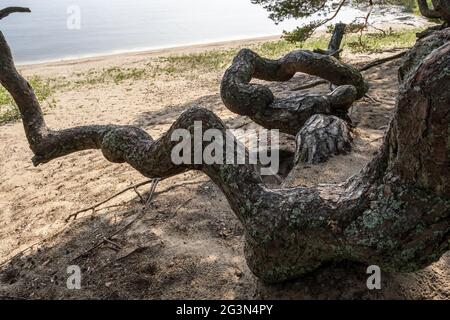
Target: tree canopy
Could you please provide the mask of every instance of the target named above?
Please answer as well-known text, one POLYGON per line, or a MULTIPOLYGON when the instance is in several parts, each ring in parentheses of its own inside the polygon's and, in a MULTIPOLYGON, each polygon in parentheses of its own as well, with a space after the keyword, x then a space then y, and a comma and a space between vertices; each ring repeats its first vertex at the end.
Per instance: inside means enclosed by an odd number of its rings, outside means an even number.
POLYGON ((250 0, 255 4, 263 6, 269 13, 269 18, 273 20, 277 24, 287 19, 299 19, 317 15, 317 19, 314 20, 289 32, 285 31, 284 36, 287 41, 294 42, 301 42, 310 37, 317 28, 335 19, 340 10, 345 6, 355 6, 363 9, 367 14, 362 21, 354 21, 354 26, 353 30, 359 31, 366 27, 374 6, 385 5, 399 5, 404 6, 407 10, 412 11, 416 9, 420 10, 421 14, 430 18, 442 18, 442 14, 435 9, 442 6, 448 6, 445 1, 439 0, 363 0, 262 0, 250 0))

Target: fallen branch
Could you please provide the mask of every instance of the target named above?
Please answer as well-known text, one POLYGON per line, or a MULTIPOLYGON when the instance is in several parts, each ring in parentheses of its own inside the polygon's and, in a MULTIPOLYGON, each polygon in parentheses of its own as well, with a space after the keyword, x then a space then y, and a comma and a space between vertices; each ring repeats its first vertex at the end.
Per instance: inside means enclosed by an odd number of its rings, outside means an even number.
POLYGON ((103 242, 106 242, 112 245, 118 249, 121 249, 122 247, 122 246, 115 242, 105 237, 103 240, 105 241, 103 242))
POLYGON ((370 100, 371 102, 376 103, 382 104, 383 102, 379 100, 374 98, 371 96, 367 94, 366 93, 365 98, 366 98, 370 100))
POLYGON ((323 80, 318 80, 313 82, 312 82, 308 84, 301 85, 301 86, 290 89, 290 91, 298 91, 308 89, 324 84, 328 84, 330 82, 323 80))
MULTIPOLYGON (((31 250, 35 247, 43 244, 49 241, 57 236, 61 234, 66 230, 69 225, 68 223, 73 216, 75 221, 77 215, 90 210, 95 210, 99 206, 132 189, 134 189, 142 201, 143 197, 137 192, 137 188, 150 183, 155 180, 148 180, 143 182, 142 182, 129 187, 123 190, 111 197, 106 200, 101 202, 96 205, 84 210, 80 210, 80 211, 71 215, 65 219, 66 225, 62 229, 48 237, 38 241, 27 247, 14 255, 10 258, 0 263, 0 267, 2 267, 16 258, 22 255, 31 250)), ((176 187, 177 185, 173 186, 176 187)))
POLYGON ((381 58, 373 61, 369 63, 358 69, 360 72, 365 71, 370 69, 374 67, 385 63, 390 61, 398 59, 404 56, 408 51, 403 51, 395 55, 384 58, 381 58))
POLYGON ((92 211, 94 212, 100 206, 112 200, 126 192, 130 190, 134 190, 140 199, 143 200, 143 198, 139 192, 136 190, 140 187, 143 186, 152 182, 154 180, 147 180, 145 181, 126 188, 110 197, 109 198, 94 205, 88 208, 86 208, 69 215, 66 219, 67 220, 64 221, 69 222, 71 219, 76 220, 79 214, 93 210, 92 211))
POLYGON ((71 262, 78 260, 80 258, 85 256, 96 249, 102 246, 103 244, 108 243, 112 244, 119 248, 120 248, 120 245, 116 244, 113 240, 114 237, 128 229, 132 225, 137 221, 142 218, 151 202, 153 198, 155 191, 160 179, 155 179, 150 182, 152 183, 150 193, 147 199, 145 206, 141 209, 133 220, 107 237, 105 237, 98 243, 94 246, 72 259, 71 262))
POLYGON ((199 184, 200 183, 206 182, 209 180, 204 179, 202 180, 192 180, 175 184, 172 185, 168 187, 167 188, 155 193, 155 195, 159 196, 160 195, 170 191, 179 187, 185 187, 191 185, 199 184))
POLYGON ((22 301, 29 300, 29 299, 23 297, 9 296, 1 296, 0 294, 0 300, 6 300, 17 301, 24 300, 22 301))

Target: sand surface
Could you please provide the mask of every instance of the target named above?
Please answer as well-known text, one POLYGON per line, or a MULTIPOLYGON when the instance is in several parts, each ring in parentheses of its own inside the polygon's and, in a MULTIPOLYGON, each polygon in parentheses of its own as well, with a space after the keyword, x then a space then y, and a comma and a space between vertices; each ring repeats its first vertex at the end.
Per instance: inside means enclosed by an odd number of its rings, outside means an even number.
MULTIPOLYGON (((0 263, 6 261, 0 272, 0 298, 33 298, 169 299, 182 298, 193 299, 314 298, 341 298, 450 299, 450 253, 427 269, 411 274, 383 274, 383 291, 367 291, 365 269, 360 266, 344 265, 328 266, 309 276, 292 283, 273 286, 262 285, 250 272, 243 257, 243 231, 219 189, 203 173, 191 172, 161 181, 158 185, 154 200, 143 216, 128 229, 114 237, 114 243, 107 243, 83 256, 79 256, 135 218, 142 208, 139 198, 133 191, 124 194, 94 212, 87 212, 68 224, 64 221, 71 213, 94 204, 129 186, 146 179, 129 166, 108 163, 98 151, 87 151, 65 157, 36 168, 31 165, 31 154, 21 124, 17 122, 0 127, 0 263), (66 288, 66 267, 79 264, 83 272, 82 290, 71 291, 66 288), (17 256, 20 251, 36 243, 30 250, 17 256)), ((225 108, 218 93, 223 70, 193 74, 162 75, 150 80, 127 80, 120 83, 108 82, 65 89, 53 95, 57 107, 47 110, 46 119, 50 127, 56 129, 88 124, 132 124, 144 128, 155 138, 161 136, 181 113, 191 106, 201 106, 213 111, 223 119, 229 127, 257 128, 249 119, 235 115, 225 108)), ((371 159, 378 148, 394 107, 397 90, 397 71, 400 59, 369 70, 364 74, 371 86, 370 94, 376 101, 365 98, 353 106, 352 117, 358 126, 354 133, 354 148, 351 154, 335 157, 325 164, 301 167, 291 172, 282 184, 287 187, 325 182, 339 183, 356 173, 371 159)), ((161 55, 205 50, 205 45, 171 51, 126 54, 20 67, 22 73, 28 77, 36 74, 47 77, 76 78, 77 73, 114 66, 142 66, 161 55)), ((299 73, 289 82, 269 85, 276 95, 292 94, 290 89, 312 78, 299 73)), ((343 58, 348 62, 359 64, 396 52, 388 52, 381 54, 364 54, 343 58)), ((216 48, 239 46, 242 42, 213 45, 216 48)), ((328 86, 319 86, 309 91, 326 92, 328 86)), ((145 196, 149 189, 145 186, 139 190, 145 196)))

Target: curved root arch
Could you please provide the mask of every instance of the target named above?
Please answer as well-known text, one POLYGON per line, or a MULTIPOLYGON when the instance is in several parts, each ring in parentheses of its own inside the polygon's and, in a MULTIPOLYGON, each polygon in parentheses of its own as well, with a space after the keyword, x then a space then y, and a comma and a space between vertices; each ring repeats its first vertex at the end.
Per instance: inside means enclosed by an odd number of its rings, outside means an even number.
POLYGON ((226 71, 221 84, 221 97, 227 108, 238 114, 247 116, 257 123, 268 129, 278 129, 283 132, 294 135, 300 130, 308 119, 315 114, 334 115, 344 115, 354 101, 363 97, 366 93, 368 88, 360 72, 352 66, 344 64, 330 56, 305 50, 298 50, 290 53, 278 60, 270 60, 261 57, 249 49, 243 49, 236 56, 231 67, 226 71), (266 86, 250 83, 253 78, 271 81, 289 81, 297 72, 301 72, 320 77, 339 87, 328 95, 298 95, 282 99, 276 99, 270 89, 266 86))

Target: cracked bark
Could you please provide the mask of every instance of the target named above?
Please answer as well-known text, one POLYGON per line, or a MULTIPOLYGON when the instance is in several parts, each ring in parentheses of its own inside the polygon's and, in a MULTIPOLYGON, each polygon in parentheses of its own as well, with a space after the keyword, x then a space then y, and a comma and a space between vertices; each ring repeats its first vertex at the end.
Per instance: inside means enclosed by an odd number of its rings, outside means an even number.
MULTIPOLYGON (((147 177, 162 178, 178 174, 187 170, 200 170, 206 174, 219 186, 245 230, 245 256, 250 269, 263 281, 271 283, 293 279, 311 271, 328 262, 347 260, 368 264, 377 264, 385 271, 415 271, 437 261, 449 248, 450 220, 450 77, 450 29, 445 29, 419 41, 406 58, 396 111, 379 153, 367 167, 343 185, 322 185, 312 188, 268 189, 262 181, 256 166, 223 164, 205 165, 174 165, 169 154, 176 143, 171 141, 171 134, 177 127, 192 131, 194 121, 201 121, 204 129, 215 128, 224 133, 226 128, 221 120, 211 112, 200 108, 191 108, 184 112, 161 138, 155 140, 142 129, 130 126, 86 126, 57 131, 49 129, 45 123, 40 107, 31 87, 16 70, 7 43, 1 33, 0 38, 0 82, 13 96, 21 113, 25 130, 31 149, 35 154, 34 164, 41 164, 74 152, 87 149, 100 149, 109 161, 127 163, 147 177)), ((252 76, 273 80, 285 80, 298 70, 315 72, 315 63, 327 67, 319 75, 336 84, 352 98, 340 100, 342 92, 311 99, 317 107, 342 108, 351 100, 364 95, 366 87, 362 79, 356 76, 352 68, 339 63, 334 58, 317 56, 309 52, 297 51, 276 62, 261 59, 248 50, 243 50, 234 62, 243 68, 232 67, 224 84, 249 104, 236 105, 233 95, 225 95, 231 107, 244 113, 261 112, 250 99, 254 99, 258 107, 271 109, 273 97, 266 87, 248 84, 252 76)), ((290 109, 291 116, 299 114, 290 109)))
POLYGON ((352 139, 347 124, 342 119, 332 116, 314 115, 306 122, 304 126, 297 135, 296 140, 296 155, 294 163, 296 165, 301 162, 308 164, 315 164, 327 161, 331 156, 350 152, 352 139))
MULTIPOLYGON (((334 155, 344 154, 350 152, 352 147, 351 145, 352 139, 347 122, 351 123, 351 120, 346 111, 342 111, 341 116, 345 121, 335 116, 329 115, 317 114, 308 119, 296 136, 296 155, 294 161, 294 165, 298 165, 300 162, 308 164, 316 164, 328 161, 328 159, 334 155)), ((339 60, 340 56, 340 49, 344 34, 345 34, 346 24, 342 23, 337 23, 334 28, 327 50, 316 49, 314 52, 330 55, 339 60)), ((336 89, 330 82, 330 90, 336 89)))

